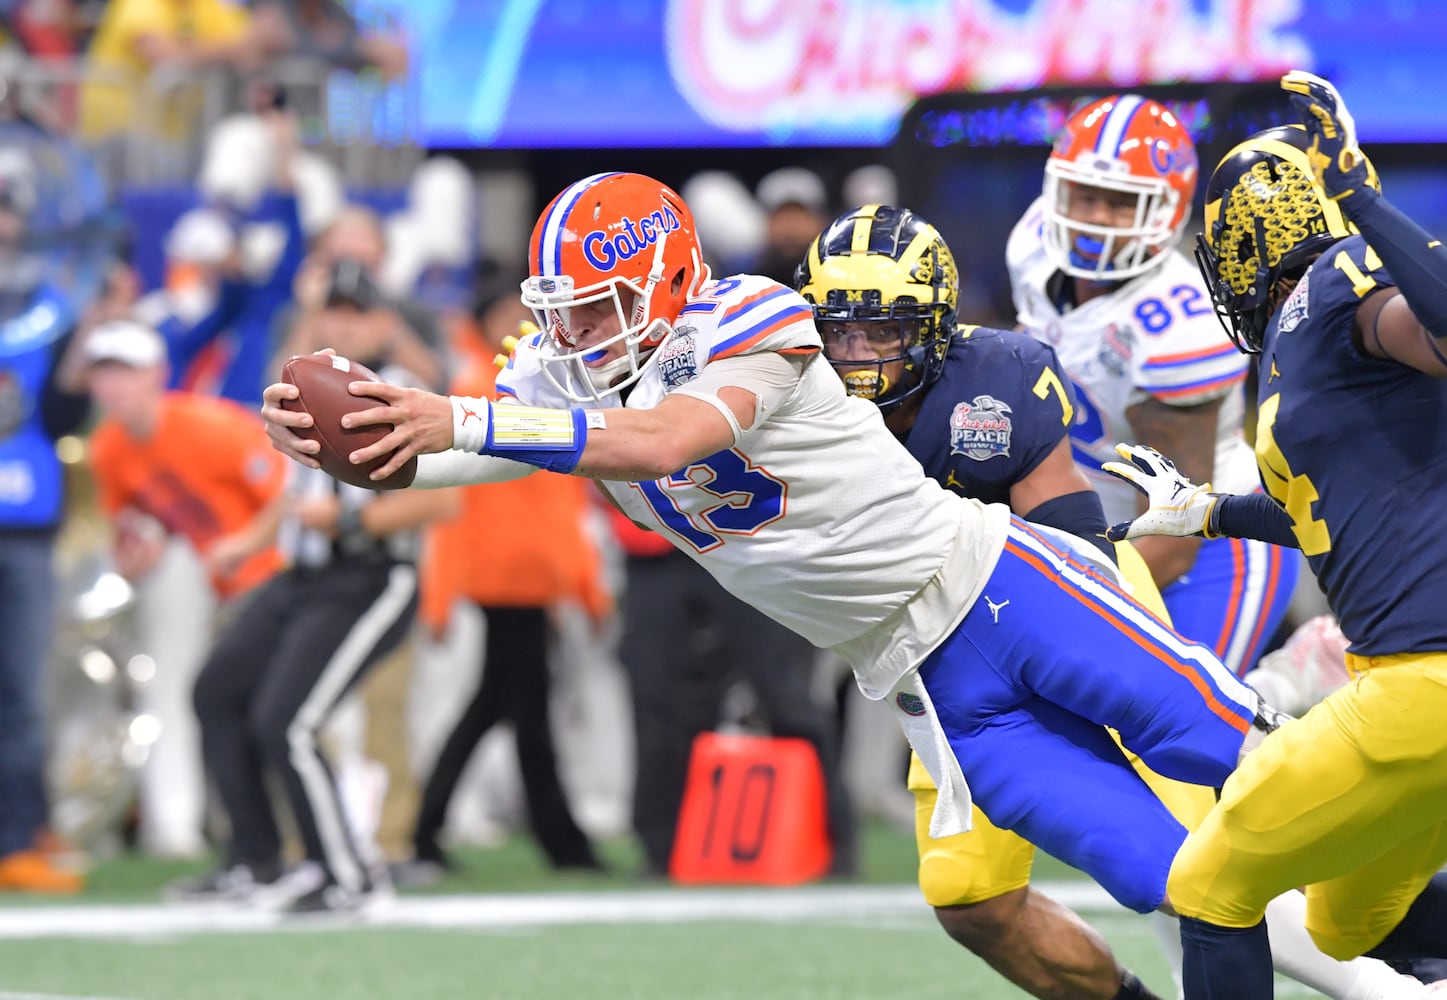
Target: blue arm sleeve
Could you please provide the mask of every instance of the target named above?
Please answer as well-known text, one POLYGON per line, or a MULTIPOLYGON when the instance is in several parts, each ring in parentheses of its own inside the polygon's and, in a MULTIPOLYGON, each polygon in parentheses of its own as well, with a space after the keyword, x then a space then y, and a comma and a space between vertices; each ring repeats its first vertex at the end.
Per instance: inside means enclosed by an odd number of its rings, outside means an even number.
POLYGON ((180 328, 165 331, 173 388, 203 348, 234 323, 246 302, 246 288, 242 283, 234 281, 224 281, 219 289, 217 302, 210 312, 188 328, 180 328))
POLYGON ((1293 523, 1286 511, 1269 496, 1263 493, 1244 495, 1224 495, 1219 497, 1210 514, 1209 533, 1211 537, 1221 536, 1259 540, 1290 548, 1300 548, 1299 542, 1293 529, 1293 523))
POLYGON ((1098 494, 1091 490, 1087 490, 1055 497, 1040 504, 1023 516, 1027 520, 1068 532, 1089 542, 1098 548, 1115 564, 1116 558, 1114 547, 1105 537, 1107 525, 1098 494))
POLYGON ((1447 339, 1447 248, 1375 191, 1364 186, 1341 200, 1342 207, 1380 257, 1418 319, 1434 338, 1447 339))
POLYGON ((57 376, 63 359, 73 340, 75 332, 73 327, 51 346, 51 361, 41 396, 40 405, 41 420, 47 435, 54 439, 77 432, 85 422, 90 412, 90 396, 87 392, 73 393, 63 391, 57 383, 57 376))
POLYGON ((277 193, 272 194, 274 211, 286 230, 286 241, 271 274, 261 288, 267 293, 287 299, 291 296, 293 283, 307 251, 307 241, 301 222, 298 200, 294 193, 277 193))

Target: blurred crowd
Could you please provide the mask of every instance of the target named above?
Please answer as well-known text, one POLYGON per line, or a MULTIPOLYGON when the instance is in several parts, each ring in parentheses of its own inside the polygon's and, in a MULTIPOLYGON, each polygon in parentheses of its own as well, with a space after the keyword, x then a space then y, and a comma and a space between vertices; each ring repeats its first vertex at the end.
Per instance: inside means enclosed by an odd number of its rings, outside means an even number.
MULTIPOLYGON (((282 858, 337 868, 338 843, 358 862, 352 889, 374 888, 384 860, 405 880, 428 881, 456 864, 450 847, 528 829, 555 868, 603 868, 596 838, 635 833, 647 876, 666 876, 693 736, 719 727, 805 738, 824 765, 835 875, 854 873, 857 807, 910 823, 903 742, 881 714, 849 724, 856 746, 841 747, 841 719, 853 718, 845 669, 726 594, 688 559, 609 509, 586 481, 549 474, 424 498, 320 486, 272 453, 255 415, 261 391, 289 357, 331 347, 391 378, 474 396, 494 394, 495 360, 529 318, 516 296, 523 273, 481 252, 478 178, 446 156, 420 162, 389 213, 347 188, 335 162, 307 138, 265 65, 286 53, 400 74, 407 59, 398 39, 361 29, 331 0, 262 0, 248 9, 216 0, 117 0, 109 5, 25 0, 6 6, 6 28, 34 59, 83 57, 106 73, 27 102, 12 87, 0 123, 0 820, 0 890, 74 892, 84 880, 71 849, 134 849, 165 858, 220 858, 218 870, 173 888, 177 895, 232 895, 296 875, 282 858), (228 111, 205 136, 188 208, 159 232, 144 232, 118 207, 113 135, 133 139, 151 110, 136 81, 213 65, 241 71, 228 111), (162 273, 149 281, 134 256, 146 238, 163 247, 162 273)), ((803 250, 842 204, 896 200, 890 172, 874 166, 851 174, 835 193, 805 168, 776 170, 751 189, 730 173, 701 173, 684 185, 717 274, 750 269, 790 283, 803 250)))

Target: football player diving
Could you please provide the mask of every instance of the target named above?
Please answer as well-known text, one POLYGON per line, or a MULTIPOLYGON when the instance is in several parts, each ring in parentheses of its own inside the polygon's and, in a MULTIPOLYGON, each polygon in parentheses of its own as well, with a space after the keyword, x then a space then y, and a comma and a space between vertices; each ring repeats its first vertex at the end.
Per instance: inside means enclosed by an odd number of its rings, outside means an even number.
POLYGON ((1365 954, 1392 960, 1447 955, 1447 807, 1447 614, 1441 597, 1447 576, 1438 505, 1447 491, 1447 461, 1440 437, 1447 428, 1447 248, 1386 200, 1339 94, 1325 81, 1298 70, 1281 79, 1305 123, 1259 132, 1228 152, 1210 180, 1198 260, 1223 323, 1244 352, 1259 355, 1257 463, 1268 495, 1219 495, 1192 483, 1154 451, 1125 447, 1110 470, 1137 485, 1150 499, 1150 509, 1112 533, 1252 537, 1302 549, 1348 639, 1349 683, 1269 738, 1224 787, 1221 799, 1182 846, 1169 875, 1170 897, 1182 917, 1187 997, 1261 1000, 1272 995, 1268 945, 1261 923, 1266 901, 1290 886, 1307 886, 1307 927, 1323 952, 1341 958, 1365 954))
MULTIPOLYGON (((643 175, 607 172, 571 184, 539 217, 529 249, 531 274, 521 290, 543 331, 520 344, 498 381, 503 400, 453 398, 374 382, 352 382, 351 390, 386 402, 331 418, 345 426, 393 425, 382 439, 351 454, 354 463, 383 458, 373 478, 387 477, 420 453, 414 488, 516 478, 540 468, 592 477, 629 518, 655 528, 736 596, 850 663, 861 692, 888 705, 940 790, 929 832, 942 837, 969 830, 975 798, 993 821, 1093 875, 1119 902, 1145 914, 1162 905, 1171 854, 1186 831, 1132 769, 1106 727, 1161 775, 1217 787, 1270 729, 1276 715, 1204 645, 1185 639, 1129 596, 1103 551, 1065 531, 1020 520, 1006 507, 952 494, 929 477, 885 425, 874 403, 849 396, 823 354, 813 310, 796 292, 757 275, 711 278, 690 210, 674 191, 643 175)), ((318 445, 295 434, 317 418, 282 406, 300 393, 279 382, 267 388, 262 412, 275 446, 304 465, 317 466, 318 445)))
MULTIPOLYGON (((827 357, 852 396, 876 402, 887 425, 936 481, 959 494, 1009 506, 1017 516, 1086 538, 1119 562, 1135 596, 1163 618, 1168 616, 1144 562, 1128 543, 1112 547, 1103 537, 1104 516, 1100 500, 1072 457, 1069 429, 1074 415, 1074 397, 1052 348, 1021 333, 956 324, 957 274, 954 258, 936 228, 907 209, 872 204, 844 214, 817 237, 797 271, 795 286, 812 305, 827 357)), ((1035 848, 1027 839, 997 827, 976 807, 970 833, 933 839, 928 828, 937 792, 917 758, 910 763, 909 786, 916 796, 920 886, 947 934, 1035 997, 1104 999, 1155 996, 1132 973, 1121 968, 1101 937, 1075 914, 1028 885, 1035 848)), ((1418 995, 1422 985, 1376 961, 1336 962, 1317 951, 1302 926, 1303 897, 1293 891, 1272 902, 1272 944, 1281 972, 1341 1000, 1418 995)), ((1202 820, 1214 800, 1210 789, 1160 778, 1132 756, 1130 763, 1181 824, 1180 838, 1151 842, 1104 810, 1090 817, 1097 835, 1112 841, 1122 863, 1143 868, 1169 864, 1186 831, 1202 820)), ((1162 914, 1170 945, 1179 938, 1176 923, 1162 914)))

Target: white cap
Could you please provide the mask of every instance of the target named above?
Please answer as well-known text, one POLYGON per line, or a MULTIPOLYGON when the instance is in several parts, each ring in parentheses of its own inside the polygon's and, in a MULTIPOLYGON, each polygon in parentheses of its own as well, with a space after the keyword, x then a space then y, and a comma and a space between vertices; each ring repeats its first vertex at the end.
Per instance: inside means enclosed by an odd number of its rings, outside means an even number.
POLYGON ((708 253, 717 254, 722 261, 729 262, 756 255, 762 250, 766 239, 766 224, 765 213, 743 182, 734 175, 724 171, 711 170, 696 174, 685 183, 679 192, 694 216, 701 243, 708 253))
POLYGON ((860 206, 870 204, 898 205, 898 187, 894 172, 887 166, 876 164, 858 168, 846 176, 842 185, 845 203, 850 206, 860 206))
POLYGON ((97 326, 86 340, 85 349, 87 360, 92 364, 104 362, 118 362, 135 368, 147 368, 164 364, 167 359, 166 345, 162 337, 151 328, 130 320, 113 320, 97 326))
POLYGON ((206 138, 205 150, 197 182, 198 189, 205 200, 222 202, 244 210, 249 210, 257 205, 276 174, 277 151, 272 132, 258 115, 239 113, 227 117, 218 122, 206 138))
POLYGON ((828 215, 828 200, 824 184, 816 173, 801 167, 789 167, 776 170, 765 176, 758 185, 756 196, 766 211, 771 213, 786 205, 798 204, 821 215, 828 215))
POLYGON ((196 208, 183 213, 165 237, 164 248, 166 256, 173 260, 215 265, 225 261, 235 247, 235 234, 223 215, 214 209, 196 208))

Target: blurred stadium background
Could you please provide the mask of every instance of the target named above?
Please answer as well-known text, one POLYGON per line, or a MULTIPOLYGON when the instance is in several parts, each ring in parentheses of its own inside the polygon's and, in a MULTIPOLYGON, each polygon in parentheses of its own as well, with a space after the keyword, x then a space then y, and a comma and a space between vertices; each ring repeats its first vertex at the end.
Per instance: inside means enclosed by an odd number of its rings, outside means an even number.
MULTIPOLYGON (((477 311, 524 261, 535 214, 568 182, 599 170, 642 170, 683 191, 717 269, 789 274, 798 231, 862 200, 897 200, 937 223, 961 261, 965 320, 1001 326, 1014 322, 1002 254, 1009 228, 1037 193, 1048 144, 1076 101, 1129 87, 1170 103, 1194 133, 1205 172, 1236 138, 1287 116, 1274 81, 1286 68, 1309 68, 1337 83, 1393 200, 1432 231, 1447 231, 1447 106, 1439 92, 1447 8, 1427 0, 1289 2, 1284 0, 251 0, 0 0, 0 201, 25 213, 25 237, 0 260, 0 436, 6 436, 7 360, 34 342, 30 292, 43 285, 75 323, 90 315, 189 316, 212 307, 202 275, 234 250, 253 288, 275 279, 288 258, 287 236, 266 199, 282 144, 269 122, 285 117, 295 138, 294 174, 306 255, 349 204, 380 215, 386 250, 374 279, 384 295, 435 326, 428 343, 445 375, 476 353, 477 311)), ((191 1000, 272 996, 701 997, 1018 996, 941 934, 913 888, 912 815, 898 736, 880 728, 830 662, 816 664, 816 689, 845 725, 845 771, 863 827, 858 865, 817 889, 687 890, 635 877, 641 861, 627 822, 633 763, 627 689, 616 651, 620 616, 564 600, 555 610, 552 702, 562 780, 579 823, 600 846, 607 872, 558 873, 527 842, 523 791, 507 730, 489 735, 466 778, 448 828, 463 870, 371 917, 310 924, 305 935, 267 915, 177 911, 160 902, 162 885, 212 862, 205 850, 149 850, 137 787, 165 725, 143 697, 159 669, 137 620, 137 589, 115 570, 112 537, 87 461, 87 427, 54 443, 65 472, 66 508, 54 554, 59 583, 47 675, 52 849, 87 872, 87 889, 61 902, 0 888, 0 995, 191 1000)), ((474 670, 437 668, 436 647, 477 645, 478 624, 464 615, 448 637, 420 635, 370 677, 338 741, 359 797, 376 796, 376 837, 392 858, 405 855, 420 779, 474 670), (431 687, 419 696, 416 663, 432 654, 431 687)), ((1068 871, 1044 861, 1045 871, 1158 990, 1169 980, 1146 927, 1068 871)), ((625 549, 597 510, 585 511, 602 590, 623 601, 625 549)), ((187 391, 217 393, 237 349, 229 330, 176 373, 187 391)), ((746 685, 732 686, 720 727, 749 732, 760 714, 746 685)), ((0 491, 26 487, 0 462, 0 491)), ((288 309, 296 262, 281 285, 288 309)))

